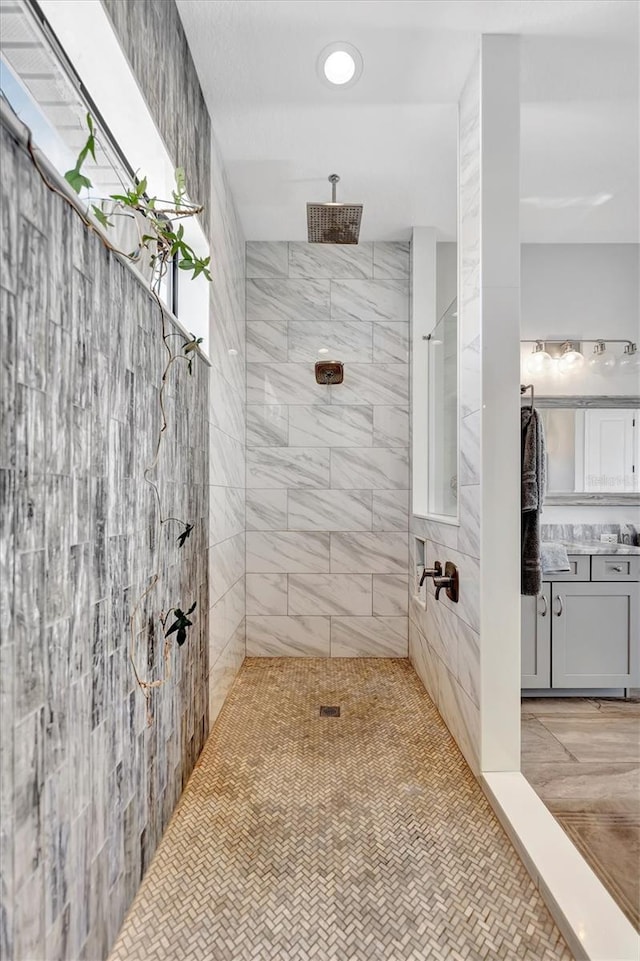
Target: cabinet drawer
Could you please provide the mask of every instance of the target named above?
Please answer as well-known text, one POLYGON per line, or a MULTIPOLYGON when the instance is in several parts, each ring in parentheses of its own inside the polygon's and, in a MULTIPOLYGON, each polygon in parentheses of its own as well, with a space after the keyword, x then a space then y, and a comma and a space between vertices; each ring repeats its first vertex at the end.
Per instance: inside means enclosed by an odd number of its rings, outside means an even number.
POLYGON ((591 577, 593 581, 635 581, 639 579, 640 571, 640 556, 634 555, 594 555, 592 559, 592 572, 591 577))
POLYGON ((570 554, 568 558, 571 570, 564 572, 551 572, 542 575, 545 582, 589 581, 591 576, 590 555, 572 555, 570 554))

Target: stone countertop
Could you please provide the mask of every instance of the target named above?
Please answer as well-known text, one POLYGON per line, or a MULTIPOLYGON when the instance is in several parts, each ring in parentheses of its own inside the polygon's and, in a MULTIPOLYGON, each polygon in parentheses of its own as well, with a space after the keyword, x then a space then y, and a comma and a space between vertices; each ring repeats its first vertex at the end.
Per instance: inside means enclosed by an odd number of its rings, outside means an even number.
POLYGON ((571 542, 563 541, 569 555, 640 555, 640 547, 616 543, 588 542, 571 542))

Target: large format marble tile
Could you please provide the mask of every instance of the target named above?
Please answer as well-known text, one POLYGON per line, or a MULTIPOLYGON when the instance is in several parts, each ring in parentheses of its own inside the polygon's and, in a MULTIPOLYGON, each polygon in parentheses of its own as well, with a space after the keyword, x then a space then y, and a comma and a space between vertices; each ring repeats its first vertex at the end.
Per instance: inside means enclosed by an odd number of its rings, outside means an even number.
POLYGON ((209 536, 208 547, 235 535, 244 533, 245 527, 245 497, 244 488, 235 488, 210 486, 208 489, 209 493, 209 536))
POLYGON ((371 447, 373 419, 373 408, 365 406, 345 407, 293 406, 289 409, 289 444, 293 447, 301 446, 310 447, 371 447))
POLYGON ((331 656, 336 657, 406 657, 408 652, 408 625, 406 617, 338 617, 331 617, 331 656))
POLYGON ((330 618, 322 616, 282 616, 278 617, 258 616, 246 616, 247 641, 247 656, 294 657, 308 656, 313 657, 328 657, 330 653, 330 618))
POLYGON ((372 499, 370 491, 346 490, 290 490, 288 496, 288 518, 287 529, 292 530, 356 531, 362 530, 367 531, 371 530, 372 517, 371 504, 372 499))
POLYGON ((381 491, 373 490, 373 510, 372 529, 378 531, 406 531, 408 527, 409 491, 397 490, 385 490, 381 491))
POLYGON ((398 363, 407 364, 409 357, 409 323, 401 323, 382 321, 373 326, 373 362, 377 364, 388 363, 394 364, 398 363))
POLYGON ((315 245, 303 242, 289 242, 289 277, 294 277, 334 279, 371 279, 373 275, 373 243, 363 243, 356 245, 315 245))
POLYGON ((375 405, 373 409, 373 447, 396 447, 409 446, 409 407, 385 406, 375 405))
POLYGON ((383 242, 375 241, 374 246, 373 259, 374 279, 398 278, 403 279, 408 283, 410 272, 410 242, 383 242))
POLYGON ((286 404, 321 405, 330 403, 330 387, 316 383, 313 363, 289 364, 251 364, 247 364, 247 405, 277 405, 286 404))
POLYGON ((640 797, 640 764, 633 762, 612 761, 606 763, 602 762, 546 761, 529 761, 523 758, 522 771, 544 803, 568 800, 580 800, 586 803, 613 798, 620 801, 631 801, 637 804, 640 797))
POLYGON ((246 442, 248 447, 260 447, 265 446, 286 447, 288 440, 288 420, 289 408, 285 405, 252 405, 246 407, 246 442))
POLYGON ((213 663, 225 648, 244 619, 245 613, 245 590, 244 579, 241 578, 220 598, 210 607, 209 616, 209 663, 213 663))
POLYGON ((304 614, 329 615, 370 615, 372 610, 372 590, 371 575, 367 574, 346 575, 342 574, 289 574, 289 582, 288 613, 292 615, 304 614))
POLYGON ((331 403, 335 405, 361 404, 391 406, 406 406, 408 402, 408 366, 404 364, 350 364, 345 367, 343 383, 330 388, 331 394, 331 403))
POLYGON ((213 604, 220 598, 242 577, 244 570, 245 536, 243 532, 209 548, 208 553, 209 585, 209 605, 213 604))
MULTIPOLYGON (((331 318, 329 296, 330 284, 329 280, 318 280, 310 279, 302 280, 248 279, 246 297, 247 320, 279 320, 324 321, 332 319, 351 319, 347 317, 331 318)), ((401 320, 406 318, 396 317, 401 320)))
POLYGON ((285 448, 265 447, 247 450, 247 488, 297 488, 327 488, 329 484, 329 461, 324 450, 320 448, 285 448))
POLYGON ((372 611, 374 615, 391 616, 406 616, 408 612, 408 574, 374 574, 372 577, 373 607, 372 611))
POLYGON ((459 485, 476 485, 480 483, 480 473, 481 469, 480 458, 481 410, 460 419, 460 470, 459 485))
POLYGON ((275 572, 303 573, 330 572, 329 546, 329 533, 271 532, 248 532, 246 536, 246 573, 275 572))
POLYGON ((288 244, 284 242, 246 242, 246 278, 286 278, 288 274, 288 244))
POLYGON ((215 486, 225 486, 239 488, 244 487, 245 463, 244 459, 245 455, 244 444, 210 425, 209 430, 209 483, 215 486))
POLYGON ((610 716, 605 719, 599 716, 589 717, 573 717, 563 718, 548 716, 538 720, 579 762, 610 761, 640 761, 640 717, 626 717, 610 716))
POLYGON ((409 293, 407 280, 394 278, 392 279, 375 280, 333 281, 331 289, 331 320, 356 320, 377 322, 383 320, 399 322, 409 322, 409 293))
POLYGON ((408 535, 397 533, 331 533, 331 572, 357 573, 361 572, 382 573, 406 573, 408 560, 408 535))
POLYGON ((247 322, 246 329, 246 362, 265 362, 286 363, 288 359, 288 344, 287 321, 278 320, 276 321, 257 321, 247 322))
POLYGON ((537 718, 523 716, 521 723, 522 759, 523 765, 531 761, 575 761, 575 758, 569 752, 537 718))
POLYGON ((247 489, 246 494, 246 530, 287 530, 287 489, 279 489, 267 488, 265 489, 247 489))
POLYGON ((246 575, 246 615, 287 615, 288 594, 286 573, 261 573, 257 574, 252 573, 246 575))
POLYGON ((394 489, 407 490, 409 482, 409 469, 408 450, 404 448, 397 449, 387 448, 363 448, 342 450, 334 448, 331 452, 331 484, 332 488, 348 489, 352 488, 385 490, 394 489))
POLYGON ((308 322, 288 321, 288 361, 293 362, 314 362, 325 359, 339 360, 346 364, 355 363, 371 363, 373 359, 373 324, 364 322, 308 322))

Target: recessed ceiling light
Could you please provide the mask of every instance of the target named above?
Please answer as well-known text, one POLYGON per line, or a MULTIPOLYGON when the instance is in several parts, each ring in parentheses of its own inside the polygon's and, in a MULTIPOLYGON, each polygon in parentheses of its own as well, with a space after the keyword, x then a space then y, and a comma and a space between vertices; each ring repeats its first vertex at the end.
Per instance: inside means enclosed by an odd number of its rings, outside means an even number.
POLYGON ((338 86, 345 87, 354 85, 361 76, 363 69, 363 60, 359 51, 351 43, 341 41, 330 44, 321 51, 317 64, 318 74, 323 81, 331 86, 338 86))
POLYGON ((327 348, 319 348, 318 351, 319 354, 325 354, 329 352, 329 349, 327 348))

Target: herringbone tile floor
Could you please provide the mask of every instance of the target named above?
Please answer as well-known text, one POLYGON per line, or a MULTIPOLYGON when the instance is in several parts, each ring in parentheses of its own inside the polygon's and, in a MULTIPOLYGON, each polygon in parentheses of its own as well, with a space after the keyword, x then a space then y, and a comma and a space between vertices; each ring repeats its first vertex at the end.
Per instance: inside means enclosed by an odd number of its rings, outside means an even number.
POLYGON ((484 959, 570 961, 570 954, 543 903, 408 661, 376 659, 247 659, 230 694, 113 949, 112 961, 379 961, 453 961, 484 959), (341 717, 319 717, 320 705, 341 705, 341 717))

